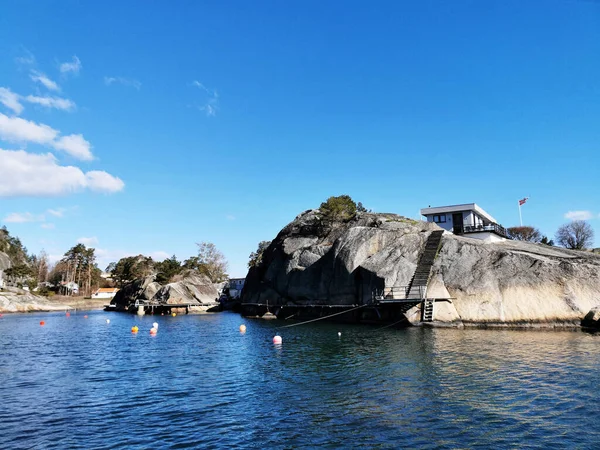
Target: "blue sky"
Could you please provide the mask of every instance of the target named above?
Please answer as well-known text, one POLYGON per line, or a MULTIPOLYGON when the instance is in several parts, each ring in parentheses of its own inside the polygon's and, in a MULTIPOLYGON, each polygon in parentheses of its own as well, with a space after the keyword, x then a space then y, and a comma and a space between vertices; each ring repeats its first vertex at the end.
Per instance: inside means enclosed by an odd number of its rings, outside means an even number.
POLYGON ((523 220, 550 236, 570 218, 588 218, 600 240, 599 169, 600 111, 600 3, 572 1, 255 2, 87 2, 83 1, 4 1, 0 15, 0 201, 0 221, 32 251, 46 250, 56 259, 79 240, 97 248, 101 267, 126 255, 142 253, 160 258, 175 253, 181 260, 196 253, 195 242, 213 241, 230 262, 230 275, 244 277, 249 254, 261 240, 269 240, 301 211, 316 207, 330 195, 348 194, 372 210, 416 217, 421 207, 476 202, 506 226, 519 224, 517 200, 530 196, 523 210, 523 220))

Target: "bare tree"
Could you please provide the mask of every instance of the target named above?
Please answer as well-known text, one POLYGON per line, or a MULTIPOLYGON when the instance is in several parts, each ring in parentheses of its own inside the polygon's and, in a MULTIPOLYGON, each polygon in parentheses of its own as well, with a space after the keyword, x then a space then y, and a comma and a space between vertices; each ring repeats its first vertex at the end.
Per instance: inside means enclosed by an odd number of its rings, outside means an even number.
POLYGON ((575 220, 560 227, 556 233, 555 238, 557 243, 561 246, 571 249, 576 249, 578 250, 585 249, 593 245, 594 237, 594 232, 591 226, 585 221, 579 220, 575 220))
POLYGON ((197 258, 198 270, 208 276, 212 283, 218 283, 227 280, 228 276, 226 272, 228 267, 228 264, 223 253, 220 252, 213 243, 202 242, 197 244, 198 246, 198 256, 197 258))
POLYGON ((539 243, 542 239, 542 235, 540 231, 536 228, 529 226, 518 226, 516 227, 512 227, 507 230, 510 238, 514 240, 531 242, 535 243, 539 243))

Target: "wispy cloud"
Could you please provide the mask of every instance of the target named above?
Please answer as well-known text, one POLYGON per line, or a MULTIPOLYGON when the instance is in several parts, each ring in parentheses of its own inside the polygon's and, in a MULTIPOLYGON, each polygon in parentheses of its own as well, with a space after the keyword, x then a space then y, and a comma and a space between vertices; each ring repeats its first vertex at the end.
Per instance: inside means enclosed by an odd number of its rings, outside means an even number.
POLYGON ((68 99, 57 97, 51 97, 45 96, 45 97, 29 95, 24 98, 27 102, 39 105, 48 108, 52 108, 60 110, 68 111, 72 111, 76 109, 76 104, 72 101, 68 99))
POLYGON ((576 211, 571 211, 567 212, 564 216, 566 219, 575 220, 589 220, 594 216, 591 211, 585 210, 580 210, 576 211))
POLYGON ((6 107, 12 110, 17 115, 21 113, 24 108, 20 102, 20 96, 12 91, 8 88, 0 87, 0 102, 6 107))
POLYGON ((31 213, 28 212, 24 213, 11 213, 4 217, 3 222, 8 223, 17 223, 38 222, 43 222, 45 219, 43 215, 35 215, 31 213))
POLYGON ((59 137, 59 131, 44 124, 40 124, 17 117, 9 117, 0 113, 0 139, 12 142, 30 142, 49 146, 57 150, 63 151, 78 159, 89 161, 93 159, 91 148, 91 144, 83 138, 82 134, 75 134, 59 137))
POLYGON ((57 196, 87 190, 94 192, 110 194, 118 192, 124 188, 124 184, 121 179, 103 171, 93 171, 83 172, 80 168, 73 166, 60 166, 53 154, 39 154, 29 153, 23 150, 0 150, 0 197, 47 196, 57 196))
POLYGON ((35 65, 36 61, 36 59, 32 52, 26 49, 22 49, 24 54, 20 56, 15 58, 15 62, 19 65, 24 66, 31 66, 35 65))
POLYGON ((197 80, 194 80, 191 84, 201 90, 204 94, 200 104, 196 107, 205 113, 209 117, 215 116, 218 110, 219 97, 218 92, 214 89, 207 88, 204 84, 197 80))
POLYGON ((58 84, 49 78, 44 74, 33 69, 30 73, 30 77, 33 81, 41 84, 50 90, 56 91, 60 91, 60 88, 58 84))
POLYGON ((52 223, 42 223, 40 226, 41 228, 46 229, 54 229, 55 227, 56 226, 52 223))
POLYGON ((49 209, 48 208, 47 213, 56 217, 62 218, 67 210, 66 208, 59 208, 55 209, 49 209))
POLYGON ((77 243, 83 244, 87 247, 94 246, 98 245, 99 242, 97 237, 93 236, 95 237, 82 237, 77 240, 77 243))
POLYGON ((120 84, 126 86, 132 87, 138 90, 142 89, 141 88, 141 82, 137 80, 123 77, 112 77, 104 76, 104 83, 106 86, 110 86, 114 84, 120 84))
POLYGON ((67 62, 61 63, 59 69, 62 74, 69 74, 78 75, 82 67, 81 62, 78 57, 74 55, 72 59, 72 62, 67 62))

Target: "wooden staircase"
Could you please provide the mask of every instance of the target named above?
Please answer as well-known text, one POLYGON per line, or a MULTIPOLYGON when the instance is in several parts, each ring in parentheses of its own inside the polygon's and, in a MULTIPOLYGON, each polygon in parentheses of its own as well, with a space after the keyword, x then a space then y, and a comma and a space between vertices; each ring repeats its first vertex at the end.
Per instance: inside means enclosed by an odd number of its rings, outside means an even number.
POLYGON ((441 246, 441 242, 443 231, 433 231, 427 239, 424 250, 420 257, 414 274, 411 280, 408 290, 407 299, 423 300, 422 319, 423 322, 431 322, 433 319, 433 299, 427 299, 427 287, 430 277, 432 267, 438 252, 441 246))

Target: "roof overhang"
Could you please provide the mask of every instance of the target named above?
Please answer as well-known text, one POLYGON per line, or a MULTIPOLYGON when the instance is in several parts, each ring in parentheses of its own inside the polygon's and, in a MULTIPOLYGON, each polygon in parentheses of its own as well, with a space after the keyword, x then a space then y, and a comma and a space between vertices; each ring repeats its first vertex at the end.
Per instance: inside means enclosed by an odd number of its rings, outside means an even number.
POLYGON ((496 219, 476 204, 474 203, 467 204, 463 204, 446 206, 425 208, 421 209, 421 215, 425 216, 449 213, 455 213, 469 211, 473 211, 490 222, 497 223, 496 219))

